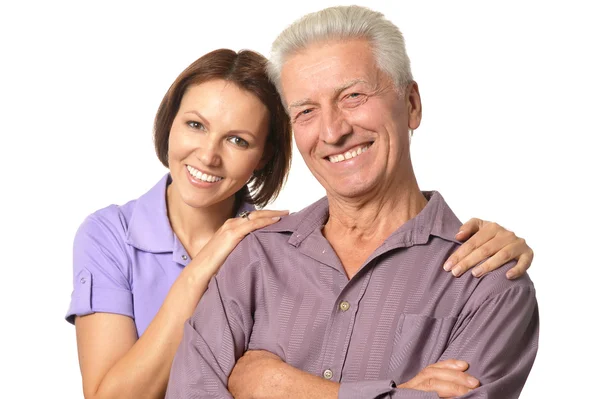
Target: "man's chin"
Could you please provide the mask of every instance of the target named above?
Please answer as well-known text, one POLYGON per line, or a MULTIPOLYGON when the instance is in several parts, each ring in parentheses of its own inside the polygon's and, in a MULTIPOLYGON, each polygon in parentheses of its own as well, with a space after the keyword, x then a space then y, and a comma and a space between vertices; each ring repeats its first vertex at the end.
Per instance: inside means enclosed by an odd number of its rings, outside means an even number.
POLYGON ((364 182, 342 184, 339 182, 329 186, 327 190, 328 197, 333 198, 338 198, 344 200, 359 200, 363 198, 368 198, 372 197, 375 191, 375 184, 371 184, 364 182))

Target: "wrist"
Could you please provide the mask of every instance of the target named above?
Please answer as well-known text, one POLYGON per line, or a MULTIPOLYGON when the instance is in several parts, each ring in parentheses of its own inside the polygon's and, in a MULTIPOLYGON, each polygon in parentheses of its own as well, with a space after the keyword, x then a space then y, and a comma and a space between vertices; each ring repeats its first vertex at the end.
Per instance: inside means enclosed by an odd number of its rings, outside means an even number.
POLYGON ((217 270, 209 267, 203 262, 197 261, 199 262, 192 261, 182 271, 179 278, 182 283, 189 289, 196 291, 200 290, 204 292, 210 280, 217 270))

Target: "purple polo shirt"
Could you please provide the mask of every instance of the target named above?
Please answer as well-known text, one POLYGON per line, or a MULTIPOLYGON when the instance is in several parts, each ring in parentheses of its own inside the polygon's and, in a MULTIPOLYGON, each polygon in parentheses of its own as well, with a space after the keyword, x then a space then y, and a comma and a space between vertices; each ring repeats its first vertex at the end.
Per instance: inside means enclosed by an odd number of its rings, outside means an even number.
MULTIPOLYGON (((131 201, 122 206, 112 205, 99 210, 87 217, 77 231, 74 242, 73 265, 73 289, 70 306, 66 317, 67 321, 74 323, 75 316, 82 316, 97 312, 121 314, 134 319, 138 335, 141 336, 157 313, 174 281, 191 259, 189 255, 172 229, 167 215, 166 190, 171 178, 167 173, 153 188, 136 200, 131 201)), ((251 205, 244 203, 237 212, 256 209, 251 205)))
POLYGON ((209 285, 194 314, 185 326, 183 337, 173 362, 166 398, 231 398, 227 388, 229 375, 237 360, 249 349, 263 349, 273 353, 292 366, 329 380, 341 383, 339 397, 345 399, 420 398, 439 398, 436 393, 394 388, 413 377, 427 365, 452 358, 468 361, 470 373, 483 385, 463 397, 514 399, 518 397, 536 356, 538 340, 538 308, 533 284, 527 275, 513 281, 504 278, 514 261, 478 279, 467 273, 457 279, 442 269, 443 263, 460 244, 453 236, 461 224, 439 193, 425 193, 430 201, 418 215, 401 226, 367 259, 357 274, 349 280, 337 255, 322 233, 322 227, 328 218, 328 203, 326 198, 272 225, 249 234, 235 249, 209 285))

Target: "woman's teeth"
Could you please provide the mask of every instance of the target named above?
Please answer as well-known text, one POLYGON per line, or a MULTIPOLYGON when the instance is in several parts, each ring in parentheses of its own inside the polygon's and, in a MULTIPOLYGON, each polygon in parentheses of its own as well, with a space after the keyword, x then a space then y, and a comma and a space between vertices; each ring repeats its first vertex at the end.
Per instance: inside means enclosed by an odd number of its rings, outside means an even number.
POLYGON ((189 172, 193 177, 199 180, 212 183, 217 182, 223 179, 224 178, 216 176, 205 174, 207 173, 203 173, 189 165, 186 165, 189 172))

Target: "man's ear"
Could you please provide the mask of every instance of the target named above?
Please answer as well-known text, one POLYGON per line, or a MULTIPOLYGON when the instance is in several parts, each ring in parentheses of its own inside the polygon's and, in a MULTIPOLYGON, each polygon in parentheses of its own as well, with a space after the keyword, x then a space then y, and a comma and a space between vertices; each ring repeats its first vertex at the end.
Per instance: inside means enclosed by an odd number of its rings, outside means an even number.
POLYGON ((273 156, 274 152, 274 148, 271 142, 266 142, 264 147, 263 154, 260 161, 255 170, 258 171, 264 168, 271 159, 273 156))
POLYGON ((420 124, 422 116, 422 105, 417 82, 412 82, 407 88, 406 98, 407 100, 408 122, 408 127, 413 130, 418 128, 420 124))

